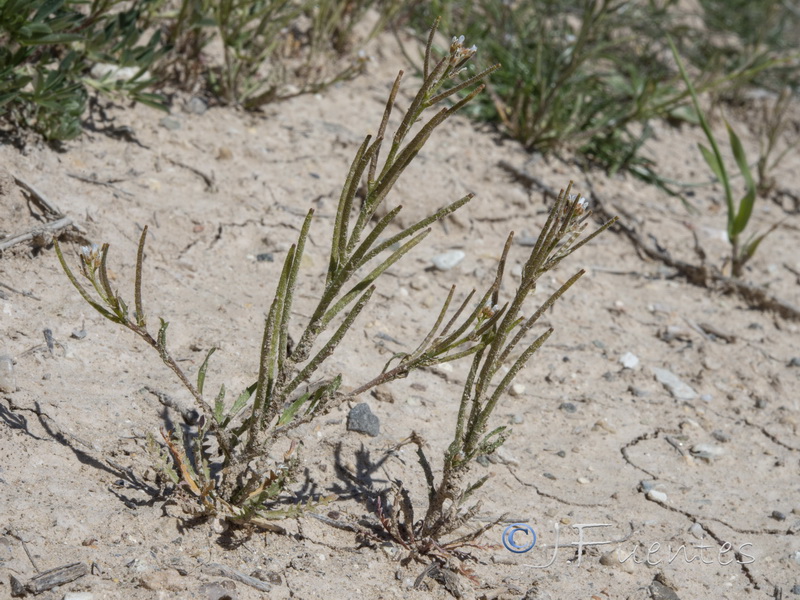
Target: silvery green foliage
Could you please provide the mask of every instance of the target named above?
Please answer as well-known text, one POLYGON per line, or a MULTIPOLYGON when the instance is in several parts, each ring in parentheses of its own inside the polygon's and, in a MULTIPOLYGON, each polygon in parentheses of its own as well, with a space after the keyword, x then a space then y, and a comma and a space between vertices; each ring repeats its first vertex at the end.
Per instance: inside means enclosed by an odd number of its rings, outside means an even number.
POLYGON ((281 518, 303 509, 279 510, 267 504, 279 496, 293 476, 297 462, 293 445, 278 464, 266 459, 277 440, 284 439, 291 430, 322 415, 341 402, 378 385, 406 375, 410 370, 472 353, 480 330, 446 340, 426 338, 416 353, 403 357, 399 367, 381 374, 347 394, 341 392, 342 374, 320 379, 321 370, 372 297, 378 277, 430 234, 430 225, 466 204, 473 197, 469 194, 391 236, 387 230, 402 209, 398 206, 376 221, 372 217, 436 128, 478 94, 483 86, 474 86, 497 67, 491 67, 461 82, 453 82, 476 52, 476 47, 465 47, 462 39, 454 39, 446 56, 434 62, 430 54, 435 25, 427 45, 422 83, 389 143, 386 159, 380 160, 388 123, 400 85, 402 71, 394 82, 376 137, 367 136, 356 152, 343 186, 334 223, 324 287, 319 302, 306 323, 293 324, 292 309, 305 245, 315 212, 309 209, 296 243, 288 250, 265 322, 259 355, 257 379, 229 405, 223 385, 212 401, 205 394, 207 368, 215 348, 210 349, 194 380, 190 379, 170 353, 167 337, 168 322, 161 318, 157 332, 151 331, 141 294, 146 227, 139 241, 135 278, 133 311, 109 282, 107 267, 108 244, 80 249, 81 273, 87 287, 70 269, 57 243, 55 247, 63 268, 84 299, 103 316, 135 333, 155 350, 191 394, 201 415, 197 429, 184 434, 162 431, 164 450, 152 439, 151 447, 166 474, 190 498, 195 513, 267 526, 270 519, 281 518), (289 348, 289 325, 301 331, 297 344, 289 348), (453 103, 445 102, 463 90, 475 88, 453 103), (366 195, 357 202, 356 193, 364 181, 366 195), (334 330, 323 342, 318 342, 321 333, 334 330), (429 110, 441 105, 430 117, 429 110))

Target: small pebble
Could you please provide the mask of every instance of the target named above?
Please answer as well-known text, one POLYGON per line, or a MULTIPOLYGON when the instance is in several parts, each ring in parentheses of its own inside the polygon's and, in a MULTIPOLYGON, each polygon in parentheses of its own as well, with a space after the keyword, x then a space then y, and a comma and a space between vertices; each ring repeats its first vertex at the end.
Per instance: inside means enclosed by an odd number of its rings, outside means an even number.
POLYGON ((274 256, 272 253, 266 252, 268 253, 260 253, 256 255, 256 260, 259 262, 273 262, 274 260, 274 256))
POLYGON ((800 357, 794 357, 789 361, 788 366, 791 367, 800 367, 800 357))
POLYGON ((800 595, 800 584, 796 584, 792 587, 791 592, 792 593, 796 595, 800 595))
POLYGON ((639 358, 631 352, 626 352, 619 360, 623 367, 627 369, 635 369, 640 363, 639 358))
POLYGON ((94 595, 89 592, 68 592, 63 596, 63 600, 94 600, 94 595))
POLYGON ((561 451, 556 452, 556 455, 562 458, 565 458, 566 456, 566 452, 563 450, 559 450, 561 451))
POLYGON ((515 397, 519 397, 523 395, 526 389, 525 385, 518 383, 516 383, 511 386, 510 391, 510 395, 515 397))
POLYGON ((193 96, 188 102, 186 106, 186 110, 190 113, 200 115, 204 114, 208 108, 206 101, 201 98, 197 96, 193 96))
POLYGON ((786 516, 784 513, 777 510, 774 510, 771 514, 771 518, 772 518, 778 521, 784 521, 786 520, 786 516))
POLYGON ((646 493, 655 488, 656 482, 652 480, 641 480, 639 486, 641 491, 646 493))
POLYGON ((651 370, 657 379, 670 393, 676 400, 692 400, 697 397, 697 393, 690 386, 686 384, 675 375, 666 369, 651 367, 651 370))
POLYGON ((511 419, 512 424, 520 424, 524 422, 522 415, 516 414, 514 414, 511 419))
POLYGON ((650 489, 646 494, 646 497, 650 500, 663 503, 667 503, 667 495, 663 492, 654 489, 650 489))
POLYGON ((478 455, 475 460, 482 466, 484 467, 488 467, 490 463, 489 458, 485 455, 478 455))
POLYGON ((560 409, 567 413, 574 413, 578 410, 577 409, 576 405, 570 402, 564 402, 559 405, 559 409, 560 409))
POLYGON ((433 265, 439 270, 444 271, 450 270, 461 262, 466 256, 464 252, 460 250, 451 250, 437 255, 432 258, 433 265))
POLYGON ((689 533, 691 533, 694 537, 698 539, 702 539, 705 535, 705 531, 699 523, 695 522, 689 529, 689 533))
POLYGON ((593 340, 592 343, 595 347, 599 349, 603 349, 606 347, 604 343, 600 340, 593 340))
POLYGON ((378 417, 372 413, 368 403, 360 403, 353 407, 348 414, 347 426, 347 430, 366 434, 375 437, 379 435, 380 431, 380 422, 378 417))
POLYGON ((714 430, 711 435, 714 439, 720 442, 725 443, 729 442, 731 440, 731 436, 727 433, 720 430, 714 430))
POLYGON ((675 592, 675 591, 658 581, 654 580, 650 585, 648 589, 652 600, 680 600, 679 596, 675 592))
POLYGON ((701 443, 693 445, 690 450, 693 456, 708 460, 714 460, 720 458, 725 452, 723 448, 712 444, 701 443))
POLYGON ((175 118, 169 117, 164 117, 159 120, 159 124, 163 127, 167 129, 172 131, 177 130, 181 128, 181 122, 175 118))
POLYGON ((577 480, 578 483, 581 484, 585 485, 590 483, 590 479, 589 479, 585 477, 578 477, 577 480))
POLYGON ((713 400, 713 396, 709 394, 702 394, 700 397, 700 399, 704 402, 709 403, 713 400))
POLYGON ((81 329, 83 330, 76 330, 72 331, 71 336, 72 338, 80 340, 85 338, 87 334, 86 329, 81 329))
POLYGON ((546 472, 542 474, 545 477, 552 480, 556 480, 557 479, 556 476, 551 473, 547 472, 546 472))

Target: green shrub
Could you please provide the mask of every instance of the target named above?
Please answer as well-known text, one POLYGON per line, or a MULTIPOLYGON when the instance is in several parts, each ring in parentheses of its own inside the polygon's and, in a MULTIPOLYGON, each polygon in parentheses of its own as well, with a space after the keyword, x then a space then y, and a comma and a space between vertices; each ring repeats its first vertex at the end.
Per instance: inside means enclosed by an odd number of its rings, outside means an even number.
POLYGON ((3 117, 14 125, 33 128, 49 140, 62 140, 74 138, 81 133, 81 118, 85 111, 88 96, 87 85, 107 93, 121 93, 137 101, 160 106, 161 98, 145 91, 153 82, 147 71, 163 52, 158 32, 153 34, 145 44, 139 44, 144 34, 138 25, 140 13, 149 2, 138 2, 131 7, 117 0, 95 0, 90 4, 76 0, 6 0, 0 4, 0 107, 3 117), (90 76, 91 66, 97 63, 107 63, 111 66, 102 75, 90 76))

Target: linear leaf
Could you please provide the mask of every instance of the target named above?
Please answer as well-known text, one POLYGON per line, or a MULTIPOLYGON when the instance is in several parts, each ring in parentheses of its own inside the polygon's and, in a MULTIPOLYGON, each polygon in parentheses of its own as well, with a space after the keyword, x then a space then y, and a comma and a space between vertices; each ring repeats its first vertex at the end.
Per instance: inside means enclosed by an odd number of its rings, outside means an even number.
POLYGON ((203 388, 207 369, 210 357, 212 356, 217 349, 216 347, 212 347, 207 353, 205 358, 198 371, 197 380, 197 389, 200 394, 204 393, 203 392, 203 388))

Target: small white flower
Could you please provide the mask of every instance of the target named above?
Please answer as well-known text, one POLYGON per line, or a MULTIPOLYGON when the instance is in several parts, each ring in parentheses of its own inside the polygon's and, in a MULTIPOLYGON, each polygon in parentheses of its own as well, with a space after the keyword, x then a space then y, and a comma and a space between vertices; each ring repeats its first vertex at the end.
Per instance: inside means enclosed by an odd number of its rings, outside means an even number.
POLYGON ((589 203, 585 197, 581 196, 580 197, 576 194, 570 194, 568 199, 571 204, 577 200, 576 208, 576 212, 579 214, 584 212, 588 209, 589 203))
POLYGON ((94 243, 90 246, 82 246, 80 249, 80 254, 82 258, 85 262, 90 263, 94 262, 98 258, 100 249, 96 243, 94 243))

